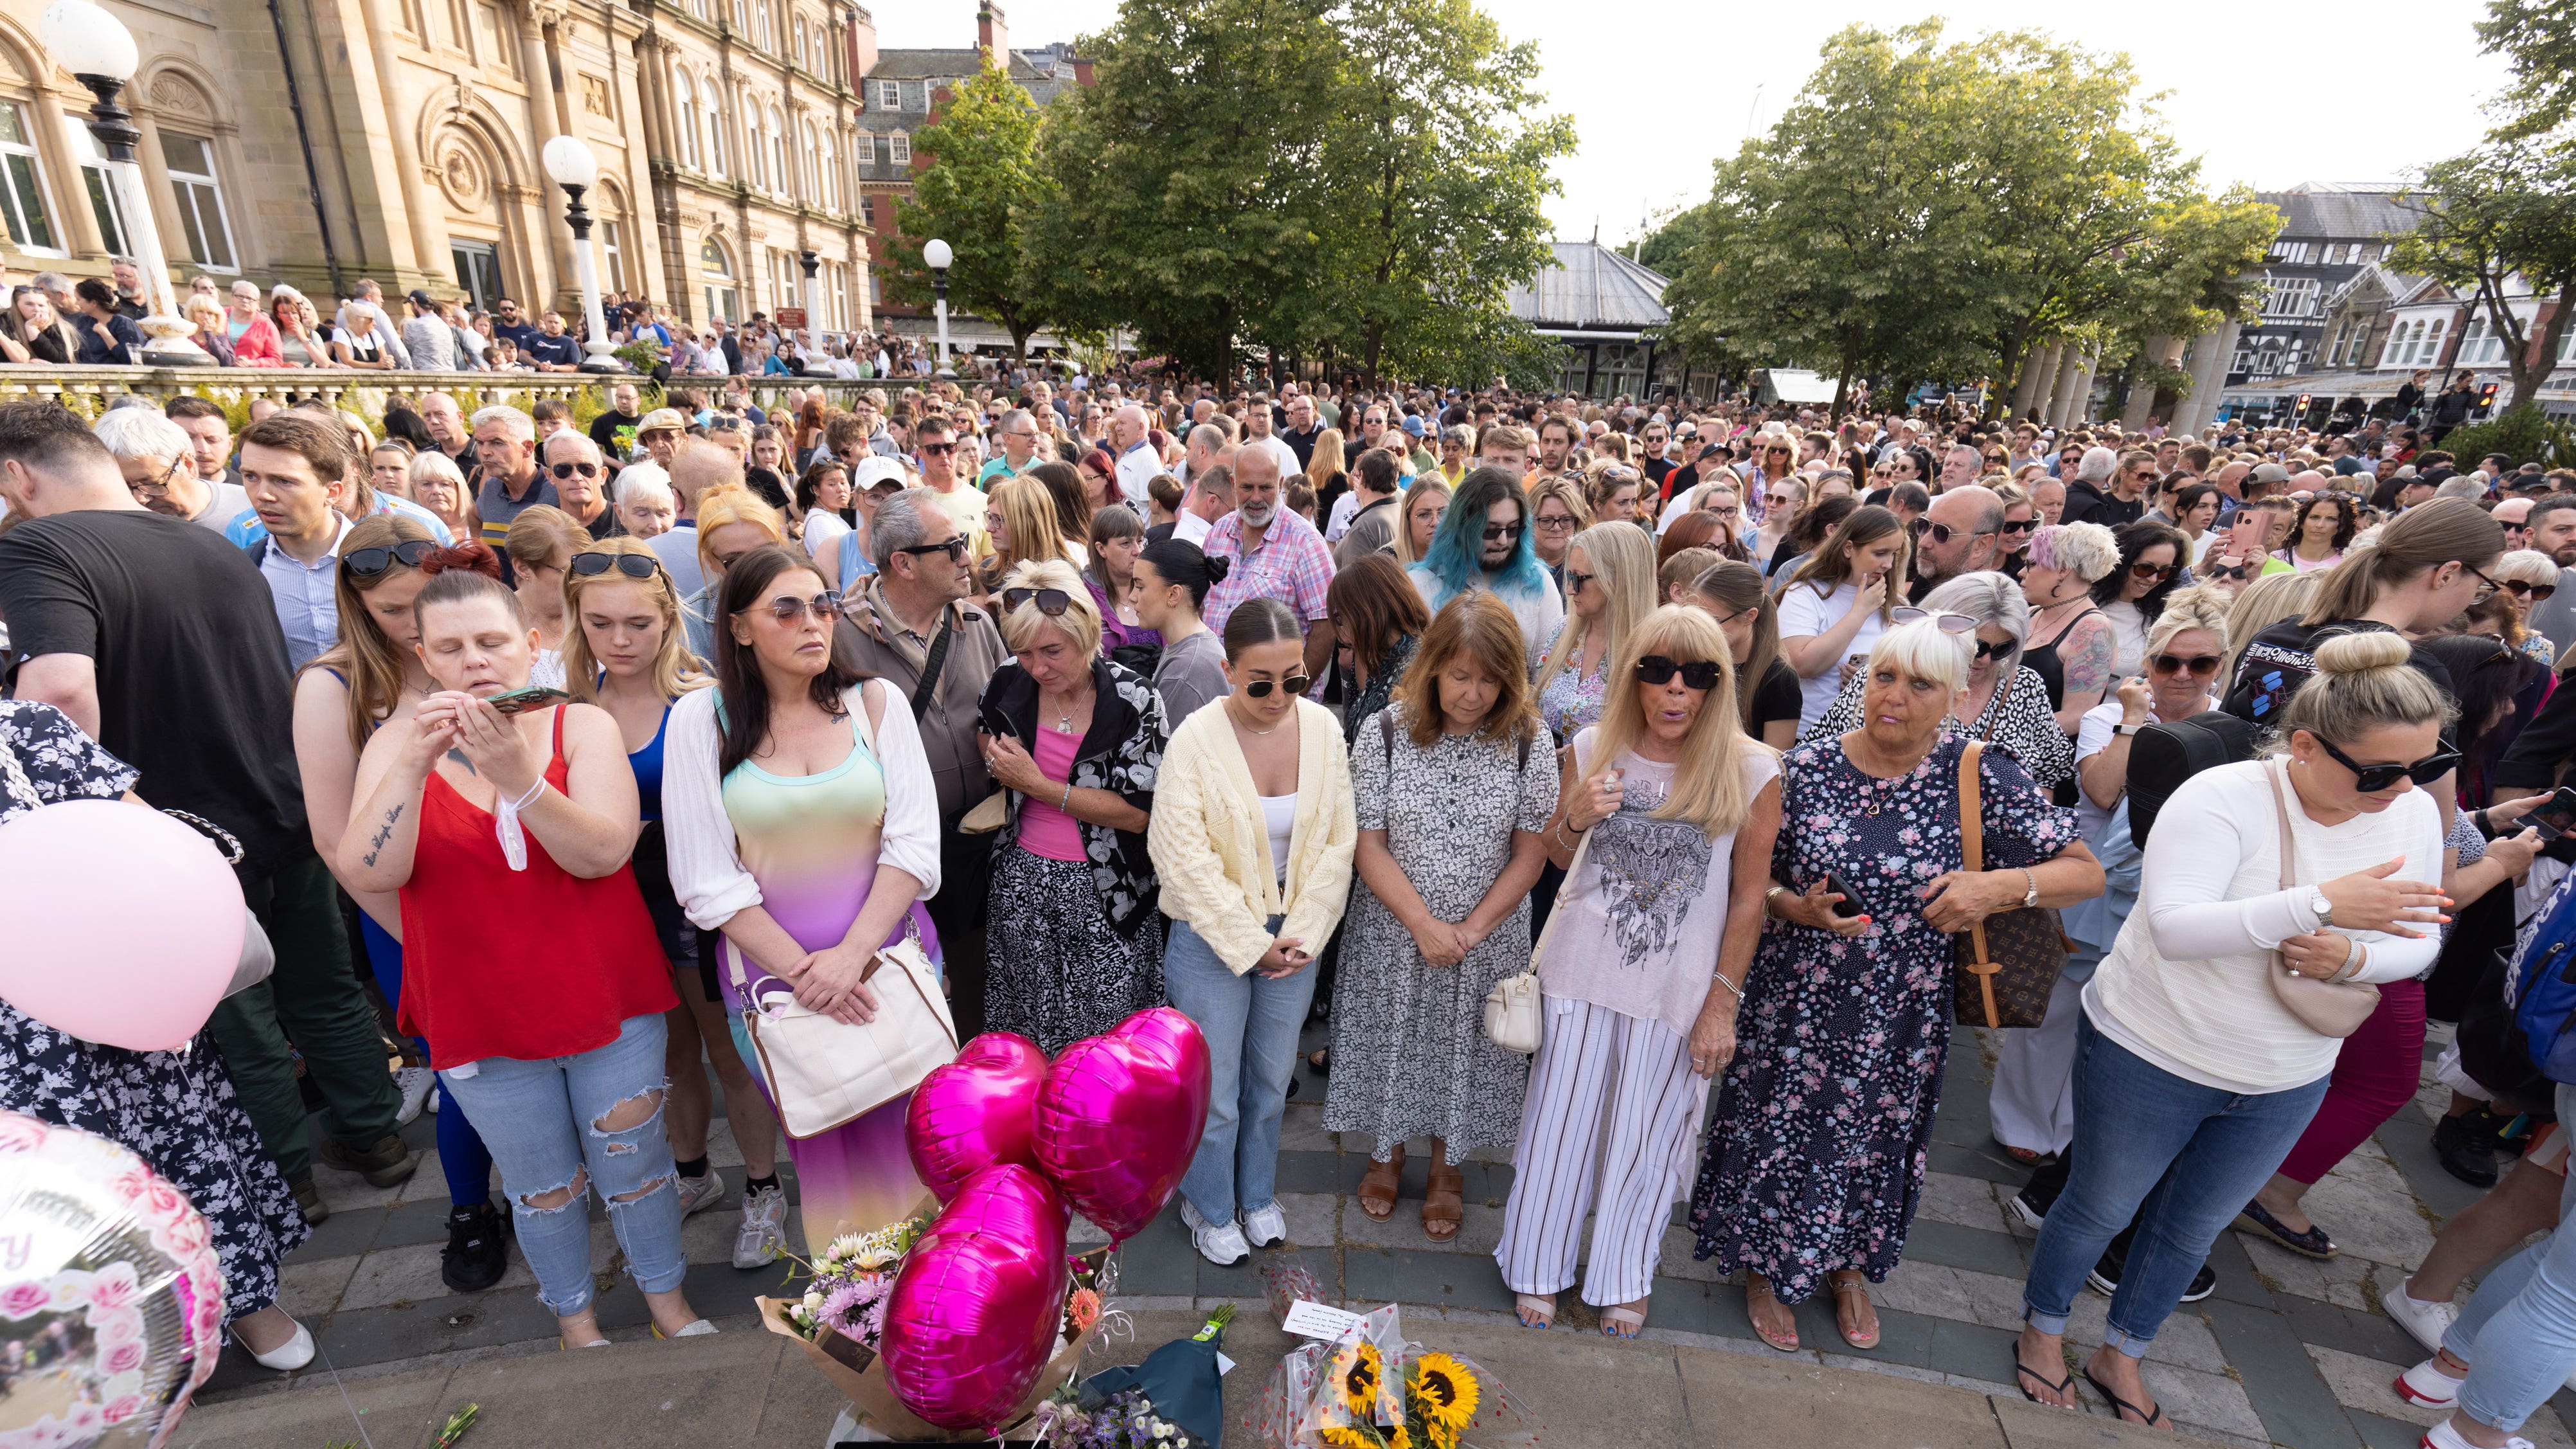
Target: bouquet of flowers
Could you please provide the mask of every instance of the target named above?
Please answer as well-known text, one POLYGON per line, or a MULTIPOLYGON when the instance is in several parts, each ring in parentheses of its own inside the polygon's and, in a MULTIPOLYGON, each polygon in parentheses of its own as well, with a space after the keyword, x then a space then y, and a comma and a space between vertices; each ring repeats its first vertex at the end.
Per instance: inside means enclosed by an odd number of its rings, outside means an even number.
POLYGON ((1231 1304, 1219 1307, 1192 1337, 1161 1345, 1138 1366, 1111 1368, 1058 1392, 1037 1411, 1035 1441, 1047 1449, 1209 1449, 1222 1428, 1221 1344, 1224 1330, 1234 1314, 1231 1304))
POLYGON ((863 1368, 876 1354, 884 1324, 885 1304, 902 1261, 928 1223, 922 1215, 864 1234, 845 1234, 833 1240, 814 1261, 804 1264, 810 1274, 803 1296, 785 1308, 785 1318, 799 1336, 823 1349, 828 1355, 855 1368, 863 1368))
POLYGON ((1270 1380, 1252 1423, 1263 1449, 1525 1449, 1538 1443, 1537 1420, 1500 1380, 1471 1360, 1404 1340, 1393 1305, 1368 1313, 1359 1326, 1334 1344, 1311 1343, 1287 1355, 1270 1380))

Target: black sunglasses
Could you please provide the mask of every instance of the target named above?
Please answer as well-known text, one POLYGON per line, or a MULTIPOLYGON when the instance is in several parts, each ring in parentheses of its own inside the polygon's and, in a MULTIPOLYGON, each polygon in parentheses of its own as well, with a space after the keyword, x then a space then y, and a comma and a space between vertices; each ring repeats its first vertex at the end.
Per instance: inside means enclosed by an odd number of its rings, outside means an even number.
POLYGON ((1925 518, 1916 518, 1911 525, 1912 531, 1918 539, 1928 536, 1933 542, 1946 546, 1953 538, 1982 536, 1983 530, 1960 530, 1944 523, 1938 523, 1925 518))
POLYGON ((2217 655, 2180 656, 2169 653, 2158 653, 2148 661, 2154 673, 2168 675, 2186 671, 2196 678, 2208 678, 2214 676, 2223 661, 2222 657, 2217 655))
POLYGON ((661 569, 657 559, 648 555, 586 551, 574 555, 570 562, 570 572, 577 576, 592 577, 603 575, 612 568, 635 580, 649 580, 661 569))
POLYGON ((2543 601, 2553 596, 2556 591, 2556 584, 2534 584, 2521 580, 2502 580, 2498 586, 2514 594, 2518 599, 2527 598, 2534 602, 2543 601))
POLYGON ((1579 594, 1591 581, 1598 577, 1597 573, 1585 573, 1569 569, 1565 573, 1565 593, 1569 597, 1579 594))
POLYGON ((2006 521, 1999 527, 1999 532, 2007 535, 2034 531, 2038 525, 2035 518, 2017 521, 2006 521))
POLYGON ((1502 541, 1506 539, 1518 539, 1524 531, 1524 526, 1518 523, 1500 525, 1488 525, 1482 529, 1482 541, 1489 543, 1502 541))
POLYGON ((361 548, 345 554, 341 560, 343 568, 354 578, 371 579, 383 575, 397 562, 416 569, 427 556, 441 547, 431 540, 405 540, 394 545, 361 548))
POLYGON ((2409 779, 2418 786, 2426 786, 2454 770, 2463 757, 2457 750, 2442 749, 2411 764, 2378 764, 2365 766, 2354 761, 2333 743, 2319 736, 2312 736, 2333 759, 2355 775, 2355 789, 2363 793, 2374 793, 2389 788, 2401 778, 2409 779))
POLYGON ((1068 611, 1072 599, 1067 591, 1051 588, 1015 587, 1004 591, 1001 597, 1006 612, 1013 612, 1034 600, 1041 614, 1050 617, 1060 617, 1068 611))
POLYGON ((1703 692, 1713 689, 1720 676, 1720 665, 1712 661, 1696 661, 1678 662, 1663 655, 1647 655, 1639 658, 1635 666, 1636 677, 1645 684, 1659 686, 1667 684, 1678 674, 1685 688, 1703 692))
POLYGON ((2130 565, 2130 572, 2133 577, 2142 580, 2160 579, 2175 572, 2175 566, 2170 564, 2161 565, 2140 562, 2130 565))
POLYGON ((908 546, 896 549, 896 553, 916 556, 934 553, 945 553, 952 562, 963 562, 970 549, 969 541, 962 535, 940 543, 908 546))
POLYGON ((1302 696, 1311 685, 1311 678, 1303 675, 1290 675, 1284 681, 1256 680, 1243 686, 1242 692, 1251 698, 1266 698, 1277 688, 1284 688, 1290 696, 1302 696))
POLYGON ((577 475, 586 477, 595 476, 601 471, 597 464, 582 462, 580 463, 560 463, 551 465, 550 471, 555 478, 567 479, 577 475))
POLYGON ((840 593, 827 591, 807 599, 791 595, 781 595, 768 601, 768 611, 781 623, 796 622, 810 609, 818 622, 829 624, 840 617, 843 611, 840 593))

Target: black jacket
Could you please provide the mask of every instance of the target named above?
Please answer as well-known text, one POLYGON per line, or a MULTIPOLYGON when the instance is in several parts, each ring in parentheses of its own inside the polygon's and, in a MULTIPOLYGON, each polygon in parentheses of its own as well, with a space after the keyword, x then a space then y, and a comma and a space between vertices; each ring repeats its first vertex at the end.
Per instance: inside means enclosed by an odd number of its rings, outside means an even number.
MULTIPOLYGON (((1095 694, 1090 725, 1077 748, 1070 779, 1072 787, 1112 790, 1138 809, 1150 812, 1155 783, 1168 734, 1162 703, 1149 680, 1114 662, 1096 657, 1091 664, 1095 694)), ((1125 832, 1077 820, 1086 858, 1108 922, 1127 937, 1158 916, 1159 888, 1144 832, 1125 832)), ((1034 758, 1039 708, 1039 687, 1015 661, 995 670, 978 703, 978 729, 987 735, 1015 737, 1034 758)), ((1015 798, 1004 824, 991 841, 995 852, 1013 848, 1021 800, 1015 798)))

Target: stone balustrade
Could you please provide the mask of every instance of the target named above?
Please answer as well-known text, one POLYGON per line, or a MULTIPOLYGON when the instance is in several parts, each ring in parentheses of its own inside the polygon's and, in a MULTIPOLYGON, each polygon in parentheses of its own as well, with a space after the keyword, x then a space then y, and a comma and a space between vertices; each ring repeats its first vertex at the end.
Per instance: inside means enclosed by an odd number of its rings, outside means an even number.
MULTIPOLYGON (((477 407, 505 403, 525 408, 544 398, 559 398, 586 419, 607 407, 607 389, 620 379, 593 374, 384 371, 308 368, 0 366, 0 403, 34 397, 56 398, 84 417, 95 418, 119 395, 138 394, 162 400, 188 393, 208 397, 241 420, 253 400, 266 398, 284 405, 314 397, 373 421, 381 419, 387 400, 397 395, 414 399, 432 391, 448 391, 469 413, 477 407)), ((870 388, 894 392, 917 379, 854 380, 748 377, 753 401, 765 411, 781 405, 790 389, 822 389, 835 406, 845 408, 870 388)), ((712 399, 727 379, 692 376, 661 385, 633 376, 650 402, 658 385, 695 387, 712 399)))

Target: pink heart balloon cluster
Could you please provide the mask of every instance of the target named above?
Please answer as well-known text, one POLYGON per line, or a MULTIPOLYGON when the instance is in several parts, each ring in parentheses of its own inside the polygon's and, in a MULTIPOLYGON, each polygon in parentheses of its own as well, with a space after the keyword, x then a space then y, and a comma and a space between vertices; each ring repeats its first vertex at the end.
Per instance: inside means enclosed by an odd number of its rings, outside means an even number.
POLYGON ((1050 1064, 1035 1043, 1007 1032, 980 1035, 922 1080, 906 1112, 906 1146, 917 1172, 944 1208, 904 1262, 889 1301, 881 1347, 890 1388, 923 1421, 948 1429, 992 1429, 1025 1399, 1049 1357, 1070 1279, 1065 1257, 1067 1204, 1122 1243, 1160 1214, 1194 1156, 1209 1107, 1211 1071, 1206 1043, 1195 1023, 1174 1008, 1156 1007, 1135 1014, 1108 1033, 1074 1042, 1050 1064))

